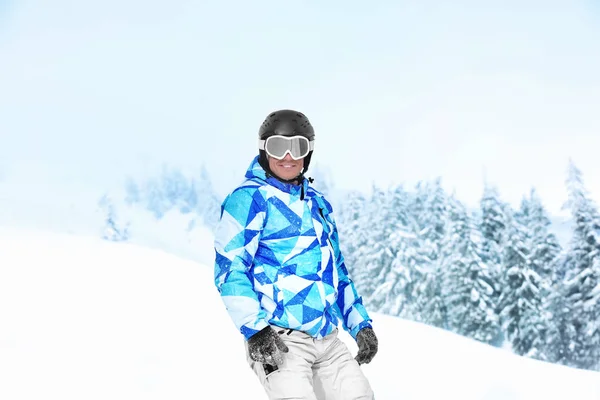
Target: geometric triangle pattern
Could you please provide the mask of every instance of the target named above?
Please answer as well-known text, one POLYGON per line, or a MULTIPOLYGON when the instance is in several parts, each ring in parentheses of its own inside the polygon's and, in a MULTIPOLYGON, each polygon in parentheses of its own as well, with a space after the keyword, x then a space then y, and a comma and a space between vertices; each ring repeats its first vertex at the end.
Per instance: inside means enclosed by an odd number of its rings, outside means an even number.
POLYGON ((267 177, 265 172, 258 162, 258 156, 253 159, 245 175, 245 180, 224 199, 214 237, 215 256, 214 283, 234 324, 246 340, 268 325, 300 330, 316 338, 321 338, 332 332, 339 324, 355 338, 358 331, 372 322, 348 273, 339 246, 339 238, 331 205, 320 192, 311 187, 307 179, 300 185, 284 183, 271 176, 267 177))

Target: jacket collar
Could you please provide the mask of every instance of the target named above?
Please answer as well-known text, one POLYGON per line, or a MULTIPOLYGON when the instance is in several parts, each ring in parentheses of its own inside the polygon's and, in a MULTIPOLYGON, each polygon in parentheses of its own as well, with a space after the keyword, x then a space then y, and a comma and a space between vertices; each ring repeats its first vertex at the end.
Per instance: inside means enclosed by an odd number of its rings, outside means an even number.
POLYGON ((279 180, 275 176, 270 176, 267 178, 265 170, 262 167, 259 162, 259 156, 256 156, 252 161, 246 172, 245 177, 248 179, 257 179, 277 188, 290 195, 299 196, 302 194, 306 195, 308 188, 308 179, 304 178, 301 184, 295 185, 290 183, 286 183, 279 180))

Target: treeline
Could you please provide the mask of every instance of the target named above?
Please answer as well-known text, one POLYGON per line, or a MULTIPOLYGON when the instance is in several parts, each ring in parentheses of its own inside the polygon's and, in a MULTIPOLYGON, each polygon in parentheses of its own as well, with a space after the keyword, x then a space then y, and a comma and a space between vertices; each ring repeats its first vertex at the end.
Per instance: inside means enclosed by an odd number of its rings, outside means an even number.
POLYGON ((219 217, 221 199, 215 192, 210 178, 204 166, 200 168, 197 175, 187 176, 178 168, 164 165, 157 176, 142 180, 136 180, 130 177, 126 179, 123 190, 118 193, 105 193, 99 200, 97 205, 103 217, 103 223, 101 236, 106 240, 117 241, 128 241, 132 235, 132 229, 135 222, 135 215, 132 210, 145 210, 158 222, 175 212, 187 217, 188 224, 184 229, 189 232, 200 225, 213 229, 217 222, 219 217))
POLYGON ((218 220, 220 208, 220 200, 214 190, 209 174, 203 165, 198 172, 198 175, 186 176, 179 168, 169 167, 165 165, 158 176, 139 182, 129 178, 126 183, 126 193, 125 202, 129 205, 139 205, 152 212, 157 219, 161 218, 169 211, 174 209, 178 210, 183 214, 193 213, 201 218, 201 222, 212 229, 218 220))
POLYGON ((338 206, 337 217, 346 264, 366 304, 370 310, 426 323, 499 347, 510 347, 515 354, 584 369, 600 370, 600 215, 597 207, 586 191, 580 170, 571 162, 568 168, 567 180, 568 198, 566 204, 572 215, 573 229, 570 243, 563 248, 550 229, 551 222, 542 201, 534 189, 523 198, 519 208, 515 209, 501 199, 499 192, 494 186, 486 185, 477 210, 470 210, 453 195, 444 191, 439 180, 421 183, 409 190, 402 186, 386 189, 374 187, 369 197, 357 192, 349 194, 338 206))
MULTIPOLYGON (((534 190, 524 197, 519 208, 514 209, 501 199, 499 191, 491 185, 485 187, 478 209, 470 210, 453 195, 444 191, 440 180, 421 183, 410 189, 400 186, 383 190, 374 186, 370 196, 355 191, 335 202, 342 248, 350 273, 370 310, 426 323, 499 347, 510 347, 516 354, 575 367, 594 370, 600 369, 600 215, 597 207, 586 191, 580 170, 571 162, 567 176, 568 197, 565 204, 571 212, 573 229, 570 242, 563 248, 550 229, 551 222, 541 200, 534 190)), ((197 238, 188 236, 200 224, 212 229, 218 219, 221 199, 215 193, 205 167, 195 176, 186 176, 178 169, 164 167, 156 177, 144 180, 128 180, 121 195, 103 195, 98 204, 103 217, 103 237, 108 240, 126 241, 151 232, 167 249, 187 256, 198 250, 197 238), (158 222, 175 213, 183 217, 175 223, 154 228, 130 212, 135 209, 144 209, 158 222)), ((335 192, 327 173, 319 169, 312 169, 316 188, 332 196, 335 192)))

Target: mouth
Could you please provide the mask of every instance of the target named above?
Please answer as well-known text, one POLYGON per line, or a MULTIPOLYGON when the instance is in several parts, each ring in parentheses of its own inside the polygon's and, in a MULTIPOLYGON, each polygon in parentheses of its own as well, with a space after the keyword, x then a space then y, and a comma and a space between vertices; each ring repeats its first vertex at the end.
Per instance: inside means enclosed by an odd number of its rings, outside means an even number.
POLYGON ((295 164, 289 164, 285 163, 287 164, 279 164, 279 168, 280 167, 288 169, 297 167, 297 165, 295 164))

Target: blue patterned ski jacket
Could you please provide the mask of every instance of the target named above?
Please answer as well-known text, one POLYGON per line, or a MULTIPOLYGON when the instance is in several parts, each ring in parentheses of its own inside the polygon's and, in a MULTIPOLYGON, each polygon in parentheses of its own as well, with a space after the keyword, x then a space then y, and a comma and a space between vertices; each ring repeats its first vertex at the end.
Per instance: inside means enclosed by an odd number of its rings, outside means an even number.
POLYGON ((305 180, 302 185, 285 184, 270 175, 268 179, 256 156, 245 174, 245 181, 225 198, 221 206, 220 220, 215 230, 215 256, 214 282, 234 324, 247 339, 266 326, 271 325, 303 331, 316 338, 324 337, 335 329, 341 320, 344 329, 355 338, 358 331, 372 322, 352 281, 349 277, 338 242, 338 232, 330 203, 305 180))

